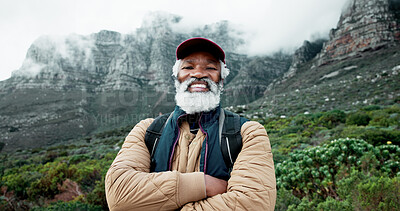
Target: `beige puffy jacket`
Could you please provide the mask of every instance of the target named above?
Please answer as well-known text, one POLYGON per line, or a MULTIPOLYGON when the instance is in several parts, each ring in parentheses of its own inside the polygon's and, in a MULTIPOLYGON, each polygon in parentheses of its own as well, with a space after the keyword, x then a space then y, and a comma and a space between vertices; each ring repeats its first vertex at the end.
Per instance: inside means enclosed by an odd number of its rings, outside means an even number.
POLYGON ((146 129, 152 123, 153 119, 147 119, 140 122, 132 129, 106 175, 105 186, 108 205, 111 210, 174 210, 178 209, 187 210, 274 210, 276 195, 276 186, 274 166, 269 139, 263 126, 257 122, 251 121, 244 123, 241 129, 243 147, 236 160, 228 183, 227 192, 207 198, 205 188, 204 173, 199 171, 199 165, 201 146, 205 136, 200 130, 196 135, 190 133, 189 126, 186 122, 181 125, 181 134, 173 156, 172 171, 149 173, 150 165, 150 155, 144 141, 146 129))

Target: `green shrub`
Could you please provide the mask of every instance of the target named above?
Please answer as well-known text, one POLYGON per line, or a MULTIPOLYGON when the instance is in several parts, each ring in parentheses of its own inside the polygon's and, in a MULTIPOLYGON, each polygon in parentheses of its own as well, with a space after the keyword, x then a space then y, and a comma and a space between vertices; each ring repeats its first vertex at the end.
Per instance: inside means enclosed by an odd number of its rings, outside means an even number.
POLYGON ((369 105, 364 107, 361 109, 365 111, 369 111, 380 110, 381 108, 381 106, 377 105, 369 105))
POLYGON ((393 105, 384 109, 384 110, 390 114, 396 113, 400 113, 400 105, 398 104, 394 104, 396 105, 393 105))
POLYGON ((301 200, 293 195, 290 191, 283 188, 280 188, 277 192, 277 196, 275 210, 280 211, 282 211, 287 210, 290 205, 296 205, 300 204, 301 200))
POLYGON ((360 183, 357 187, 358 194, 357 195, 357 200, 361 210, 397 210, 400 206, 400 177, 391 178, 385 177, 372 177, 367 180, 360 183))
POLYGON ((68 202, 58 201, 60 202, 53 203, 46 207, 35 207, 31 210, 34 211, 58 211, 62 210, 69 211, 99 211, 104 210, 99 206, 98 206, 81 202, 79 201, 72 201, 68 202))
POLYGON ((337 134, 336 138, 347 137, 347 138, 351 138, 362 139, 362 135, 366 132, 367 128, 363 126, 359 127, 355 125, 351 125, 346 127, 344 129, 337 134))
POLYGON ((362 172, 355 169, 355 167, 352 167, 351 170, 343 169, 340 170, 338 174, 339 174, 342 179, 340 179, 337 183, 337 193, 339 198, 343 200, 347 200, 353 205, 355 200, 353 200, 354 196, 354 190, 356 190, 357 185, 363 180, 367 179, 370 175, 363 173, 362 172))
POLYGON ((284 135, 282 134, 298 133, 303 131, 304 129, 304 127, 302 126, 290 126, 288 127, 287 127, 281 130, 281 134, 284 135))
POLYGON ((310 199, 318 198, 324 200, 328 197, 336 197, 338 189, 336 183, 347 174, 349 174, 352 168, 362 171, 366 173, 373 172, 375 167, 380 171, 392 176, 399 174, 400 168, 400 147, 395 145, 375 147, 362 140, 352 139, 339 139, 326 144, 301 151, 295 151, 288 154, 290 158, 276 165, 277 187, 292 190, 294 195, 300 198, 307 197, 310 199))
POLYGON ((353 211, 354 209, 351 203, 350 203, 346 200, 342 201, 333 199, 332 197, 328 197, 325 201, 318 204, 316 209, 319 210, 339 211, 353 211))
POLYGON ((316 210, 318 203, 316 200, 310 200, 306 197, 304 197, 301 201, 301 203, 297 205, 290 205, 287 210, 290 211, 305 211, 316 210))
POLYGON ((333 110, 323 113, 323 115, 318 119, 318 123, 323 126, 329 129, 331 129, 341 123, 345 123, 346 119, 346 115, 343 111, 339 110, 333 110))
POLYGON ((349 114, 346 119, 346 124, 349 125, 353 125, 364 126, 368 125, 370 120, 371 120, 371 117, 367 114, 363 112, 357 112, 355 113, 349 114))
POLYGON ((290 124, 290 120, 289 119, 279 118, 272 118, 268 120, 265 126, 265 128, 268 130, 266 131, 281 130, 285 128, 290 124))
POLYGON ((13 191, 16 196, 20 198, 27 198, 28 194, 27 190, 30 186, 31 183, 38 180, 43 176, 41 173, 33 171, 23 171, 19 172, 11 173, 6 173, 6 175, 5 176, 1 178, 3 184, 7 187, 7 191, 9 192, 13 191))
POLYGON ((96 181, 96 183, 95 187, 93 191, 87 194, 86 199, 89 204, 99 205, 100 206, 105 210, 107 210, 108 207, 105 195, 105 183, 104 176, 100 181, 96 181))
POLYGON ((89 159, 89 156, 84 154, 83 155, 79 154, 81 155, 74 155, 69 158, 69 163, 71 164, 75 164, 89 159))
POLYGON ((400 145, 400 131, 396 130, 388 130, 375 128, 371 128, 364 131, 361 135, 360 133, 360 138, 364 139, 364 140, 373 145, 376 146, 387 144, 388 141, 395 145, 400 145))
POLYGON ((369 123, 370 126, 380 127, 399 126, 400 122, 399 123, 400 117, 398 115, 400 112, 395 112, 398 110, 394 108, 387 108, 387 109, 375 111, 370 112, 371 120, 369 123))
POLYGON ((90 191, 94 186, 96 182, 96 181, 101 179, 100 170, 93 166, 85 166, 87 167, 79 168, 77 169, 77 173, 74 177, 79 184, 81 185, 84 190, 86 190, 90 191))
POLYGON ((44 175, 38 180, 32 182, 27 190, 30 199, 32 200, 40 196, 51 198, 55 195, 59 193, 58 187, 57 185, 62 183, 66 178, 70 178, 76 172, 69 169, 67 163, 57 161, 46 164, 38 171, 44 175))

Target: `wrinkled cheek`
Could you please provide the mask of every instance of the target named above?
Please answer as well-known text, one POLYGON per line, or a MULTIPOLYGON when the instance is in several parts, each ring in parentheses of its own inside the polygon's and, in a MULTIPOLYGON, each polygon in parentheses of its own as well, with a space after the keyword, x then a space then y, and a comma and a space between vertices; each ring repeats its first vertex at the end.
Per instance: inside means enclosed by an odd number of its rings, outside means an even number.
POLYGON ((179 71, 177 77, 178 81, 181 83, 186 81, 190 79, 189 74, 181 71, 179 71))

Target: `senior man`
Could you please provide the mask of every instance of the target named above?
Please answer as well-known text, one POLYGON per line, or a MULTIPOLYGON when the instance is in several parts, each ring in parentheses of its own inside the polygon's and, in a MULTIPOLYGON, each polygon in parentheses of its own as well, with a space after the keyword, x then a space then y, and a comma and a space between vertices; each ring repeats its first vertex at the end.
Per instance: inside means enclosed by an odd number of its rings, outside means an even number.
POLYGON ((173 112, 154 119, 145 119, 138 123, 127 136, 121 150, 116 157, 106 175, 105 183, 107 202, 110 210, 274 210, 276 195, 276 184, 273 160, 268 136, 263 126, 257 122, 247 120, 233 113, 220 108, 220 95, 222 91, 224 79, 228 76, 229 72, 225 64, 225 54, 221 47, 206 38, 192 38, 181 43, 177 48, 176 52, 177 60, 173 68, 173 74, 175 78, 176 96, 176 106, 173 112))

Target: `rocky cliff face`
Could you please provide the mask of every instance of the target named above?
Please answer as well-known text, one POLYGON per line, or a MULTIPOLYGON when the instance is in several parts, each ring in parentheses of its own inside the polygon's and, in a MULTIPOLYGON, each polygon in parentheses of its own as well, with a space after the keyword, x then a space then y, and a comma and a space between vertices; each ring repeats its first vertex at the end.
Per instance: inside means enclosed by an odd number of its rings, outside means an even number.
POLYGON ((298 67, 305 63, 314 59, 314 66, 319 66, 355 57, 361 57, 364 52, 378 50, 382 48, 397 46, 400 42, 400 1, 396 0, 349 0, 341 15, 336 28, 331 30, 329 36, 329 40, 320 39, 312 42, 304 41, 303 45, 295 51, 290 68, 284 75, 284 80, 291 77, 295 76, 298 67))
POLYGON ((296 50, 293 56, 292 55, 292 60, 291 65, 288 71, 285 73, 284 78, 289 78, 295 75, 298 66, 313 59, 317 54, 321 52, 323 45, 327 40, 323 39, 319 39, 312 42, 306 40, 300 48, 296 50))
POLYGON ((11 150, 21 148, 33 148, 91 134, 94 131, 101 131, 124 125, 133 125, 139 120, 157 115, 171 110, 175 104, 173 82, 171 78, 172 67, 175 62, 175 48, 181 42, 189 37, 201 36, 209 38, 220 44, 227 54, 227 64, 232 73, 225 82, 226 94, 222 105, 230 105, 251 102, 261 95, 272 79, 282 75, 290 64, 290 57, 281 54, 281 59, 266 57, 251 58, 234 52, 237 46, 243 44, 243 40, 235 36, 235 30, 225 21, 200 27, 186 33, 177 32, 176 28, 182 18, 178 16, 164 13, 152 13, 144 20, 141 28, 130 34, 123 34, 111 31, 102 31, 86 36, 74 34, 62 37, 41 36, 32 44, 20 69, 14 72, 10 79, 0 82, 0 141, 6 144, 4 150, 11 150), (244 102, 237 100, 242 95, 251 97, 244 102))
POLYGON ((391 46, 398 45, 400 41, 400 24, 399 13, 400 1, 396 0, 351 0, 343 12, 336 28, 330 31, 330 39, 324 46, 318 57, 317 65, 323 65, 331 62, 345 59, 351 57, 360 56, 362 52, 369 51, 391 46))
POLYGON ((314 43, 306 41, 295 53, 289 71, 285 73, 284 77, 277 80, 270 84, 263 97, 256 101, 251 106, 256 107, 258 111, 254 116, 287 115, 303 112, 321 111, 335 109, 352 109, 356 106, 363 106, 373 104, 383 104, 388 105, 399 102, 400 96, 399 79, 400 61, 400 27, 399 23, 400 11, 400 0, 351 0, 345 8, 339 20, 336 28, 331 30, 329 40, 325 42, 314 43))
POLYGON ((231 81, 227 81, 229 82, 225 88, 224 104, 227 105, 248 104, 257 99, 263 96, 264 92, 273 81, 277 79, 282 77, 287 71, 290 65, 291 60, 291 56, 279 53, 278 53, 270 57, 257 57, 249 58, 245 57, 241 59, 244 60, 234 69, 238 70, 238 71, 231 81))

